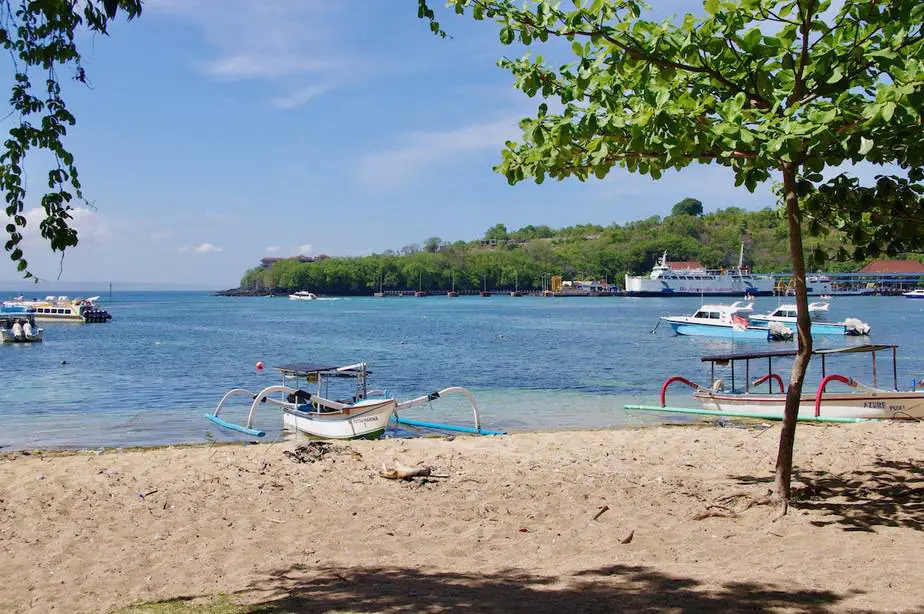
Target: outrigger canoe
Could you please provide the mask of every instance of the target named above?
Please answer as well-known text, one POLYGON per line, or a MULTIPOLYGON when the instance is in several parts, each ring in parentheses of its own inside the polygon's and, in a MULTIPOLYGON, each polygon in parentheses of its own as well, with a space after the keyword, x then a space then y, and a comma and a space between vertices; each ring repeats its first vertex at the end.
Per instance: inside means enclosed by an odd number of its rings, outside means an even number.
POLYGON ((277 367, 283 378, 282 384, 269 386, 256 393, 242 388, 230 389, 220 400, 213 413, 205 415, 209 420, 222 427, 262 438, 266 432, 253 428, 255 416, 259 408, 266 404, 282 409, 284 429, 314 437, 329 439, 375 439, 383 434, 391 421, 410 426, 491 435, 503 434, 502 432, 482 429, 476 397, 463 387, 451 387, 405 401, 390 398, 385 390, 367 390, 368 369, 365 362, 338 367, 299 363, 277 367), (461 394, 469 400, 474 418, 474 427, 452 425, 399 418, 397 412, 426 404, 449 394, 461 394), (251 401, 246 423, 242 425, 227 421, 221 417, 222 410, 234 399, 242 397, 251 401), (330 398, 331 384, 341 380, 354 380, 354 387, 345 391, 346 397, 335 400, 330 398))
MULTIPOLYGON (((871 345, 817 350, 812 355, 821 358, 821 379, 815 392, 803 394, 800 402, 799 419, 826 421, 898 419, 924 420, 924 390, 898 391, 896 361, 897 345, 871 345), (872 385, 863 384, 852 378, 828 372, 828 359, 858 352, 870 354, 872 362, 872 385), (892 360, 892 389, 878 387, 877 353, 890 352, 892 360), (828 384, 839 383, 853 389, 849 391, 828 391, 828 384)), ((738 353, 704 356, 700 360, 709 363, 712 385, 708 387, 701 386, 681 376, 670 377, 661 385, 660 406, 626 405, 627 409, 693 414, 697 413, 733 417, 751 417, 763 419, 783 419, 786 396, 783 378, 772 370, 773 359, 795 357, 796 350, 738 353), (666 403, 666 391, 673 383, 680 383, 694 389, 693 398, 702 406, 702 410, 668 407, 666 403), (751 382, 751 362, 767 360, 767 373, 751 382), (715 377, 716 366, 731 366, 731 387, 726 390, 724 381, 715 377), (736 387, 735 364, 744 365, 744 388, 736 387), (766 392, 758 389, 764 382, 767 386, 766 392)))

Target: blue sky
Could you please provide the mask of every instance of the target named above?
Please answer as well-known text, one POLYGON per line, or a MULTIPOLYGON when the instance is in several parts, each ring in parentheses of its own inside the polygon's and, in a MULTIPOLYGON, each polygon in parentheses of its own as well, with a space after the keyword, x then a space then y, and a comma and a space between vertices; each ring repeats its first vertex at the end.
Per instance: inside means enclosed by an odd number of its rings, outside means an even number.
MULTIPOLYGON (((498 221, 512 228, 530 224, 618 223, 667 212, 685 195, 701 199, 708 210, 735 205, 753 208, 773 204, 768 188, 753 194, 734 186, 730 173, 717 167, 694 167, 656 181, 615 170, 605 181, 509 185, 491 170, 506 139, 518 136, 517 120, 539 104, 513 89, 511 76, 494 65, 497 57, 518 52, 499 44, 495 25, 443 14, 452 39, 438 40, 418 18, 414 0, 147 0, 141 19, 115 25, 109 37, 87 37, 82 44, 91 88, 69 85, 67 98, 79 120, 67 139, 78 160, 85 191, 96 208, 77 211, 80 245, 65 255, 62 281, 168 283, 230 288, 262 257, 298 254, 361 255, 422 241, 429 236, 473 240, 498 221)), ((53 279, 58 275, 58 260, 35 236, 27 235, 27 253, 36 275, 53 279)), ((18 279, 6 258, 0 259, 0 281, 18 279)), ((698 0, 670 2, 671 12, 698 9, 698 0)), ((36 165, 29 181, 37 192, 44 182, 36 165)))

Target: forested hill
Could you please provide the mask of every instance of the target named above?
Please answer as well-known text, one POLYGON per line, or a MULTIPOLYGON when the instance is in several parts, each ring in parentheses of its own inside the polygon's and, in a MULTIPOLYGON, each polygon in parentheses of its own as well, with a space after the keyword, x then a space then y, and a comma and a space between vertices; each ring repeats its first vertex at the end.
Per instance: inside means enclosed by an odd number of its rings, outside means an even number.
MULTIPOLYGON (((434 236, 420 245, 405 246, 398 251, 351 258, 327 257, 309 263, 287 258, 247 271, 241 282, 241 289, 276 291, 306 289, 316 293, 339 294, 368 294, 379 289, 436 291, 449 289, 454 282, 456 290, 512 289, 516 283, 521 290, 539 289, 547 275, 561 275, 566 279, 604 279, 622 284, 624 273, 646 274, 665 250, 672 261, 698 260, 711 269, 737 265, 740 246, 743 242, 745 261, 756 272, 790 271, 786 223, 777 211, 769 209, 754 211, 730 208, 703 215, 701 202, 687 198, 675 206, 673 214, 662 219, 657 216, 623 225, 580 225, 559 229, 532 225, 509 232, 501 223, 490 228, 480 240, 447 243, 434 236)), ((819 247, 832 254, 845 245, 842 237, 806 238, 806 251, 819 247)), ((828 264, 826 270, 854 270, 863 264, 851 261, 828 264)))

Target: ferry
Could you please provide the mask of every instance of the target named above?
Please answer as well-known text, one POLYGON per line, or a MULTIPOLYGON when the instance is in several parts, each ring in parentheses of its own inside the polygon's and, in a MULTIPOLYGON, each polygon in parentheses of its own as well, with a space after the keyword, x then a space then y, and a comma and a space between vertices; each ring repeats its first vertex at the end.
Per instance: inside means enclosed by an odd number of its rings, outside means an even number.
POLYGON ((84 299, 80 298, 72 299, 66 296, 47 296, 43 299, 25 299, 22 295, 2 304, 4 309, 24 308, 34 315, 35 320, 39 322, 101 323, 110 320, 112 316, 108 312, 97 307, 95 303, 99 296, 84 299))
POLYGON ((684 263, 670 263, 666 250, 648 277, 625 275, 626 295, 631 296, 752 296, 772 296, 774 289, 774 280, 769 277, 752 275, 742 262, 743 252, 737 269, 732 271, 718 270, 707 270, 698 262, 684 263))

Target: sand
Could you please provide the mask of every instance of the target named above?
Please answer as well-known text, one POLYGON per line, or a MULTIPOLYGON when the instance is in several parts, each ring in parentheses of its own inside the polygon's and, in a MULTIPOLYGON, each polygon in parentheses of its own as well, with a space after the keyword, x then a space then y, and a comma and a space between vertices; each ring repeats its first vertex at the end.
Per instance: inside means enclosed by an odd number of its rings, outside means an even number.
POLYGON ((95 452, 6 454, 0 460, 0 612, 103 612, 144 601, 229 595, 232 601, 266 606, 260 611, 507 611, 538 612, 653 611, 690 612, 735 611, 924 611, 924 424, 800 425, 797 440, 797 499, 787 516, 774 522, 776 507, 752 504, 768 493, 780 427, 765 430, 710 426, 522 434, 500 438, 446 438, 337 443, 318 462, 298 463, 285 454, 296 442, 95 452), (446 476, 408 482, 382 479, 378 472, 395 458, 407 464, 422 462, 446 476))

